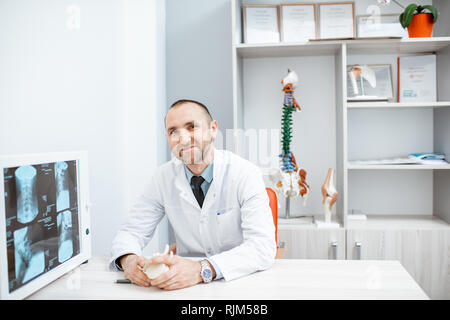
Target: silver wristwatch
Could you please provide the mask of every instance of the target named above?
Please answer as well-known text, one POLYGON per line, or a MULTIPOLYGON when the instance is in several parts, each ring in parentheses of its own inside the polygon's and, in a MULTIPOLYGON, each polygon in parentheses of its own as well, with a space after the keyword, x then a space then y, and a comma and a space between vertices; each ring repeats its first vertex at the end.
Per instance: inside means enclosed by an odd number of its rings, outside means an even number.
POLYGON ((201 276, 203 280, 203 282, 208 283, 212 281, 212 274, 213 276, 212 270, 209 265, 207 261, 208 260, 202 260, 200 261, 201 265, 201 276))

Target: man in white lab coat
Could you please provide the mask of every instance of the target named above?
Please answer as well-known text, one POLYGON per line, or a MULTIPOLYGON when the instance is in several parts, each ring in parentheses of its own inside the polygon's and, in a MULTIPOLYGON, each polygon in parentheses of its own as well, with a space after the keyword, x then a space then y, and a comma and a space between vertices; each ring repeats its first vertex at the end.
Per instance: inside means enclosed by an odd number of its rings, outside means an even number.
POLYGON ((217 121, 213 120, 207 108, 199 102, 190 100, 180 100, 173 104, 167 113, 165 121, 168 141, 175 158, 157 168, 137 203, 133 206, 130 219, 120 228, 113 241, 110 265, 111 270, 122 269, 127 279, 140 286, 156 286, 166 290, 178 289, 217 279, 231 280, 261 270, 265 270, 273 264, 276 253, 275 229, 263 178, 258 167, 228 151, 214 149, 213 143, 218 131, 217 121), (165 214, 168 218, 174 230, 177 247, 177 255, 168 255, 151 259, 151 263, 164 263, 169 267, 169 271, 151 280, 138 268, 144 266, 145 260, 142 256, 142 250, 150 241, 157 226, 165 214), (196 261, 185 257, 203 255, 204 260, 196 261))

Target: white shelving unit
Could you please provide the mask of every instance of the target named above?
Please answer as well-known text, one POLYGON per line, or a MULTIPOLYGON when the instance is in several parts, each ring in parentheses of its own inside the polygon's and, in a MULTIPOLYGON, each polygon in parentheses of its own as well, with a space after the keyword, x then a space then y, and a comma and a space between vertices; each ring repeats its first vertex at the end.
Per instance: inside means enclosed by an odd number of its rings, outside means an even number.
POLYGON ((423 108, 427 109, 432 108, 437 108, 450 107, 450 101, 440 101, 438 102, 430 102, 424 103, 426 102, 411 103, 413 102, 406 103, 384 102, 347 102, 347 109, 356 108, 412 108, 423 108))
POLYGON ((348 170, 449 170, 450 168, 450 164, 438 165, 427 165, 429 164, 421 165, 366 165, 355 165, 350 164, 346 166, 348 170))
MULTIPOLYGON (((435 109, 441 109, 447 115, 450 111, 450 101, 440 97, 438 102, 421 103, 371 102, 346 102, 346 66, 363 60, 367 63, 374 60, 395 65, 397 56, 416 54, 438 53, 438 68, 450 61, 447 57, 450 46, 450 37, 434 37, 430 38, 317 41, 301 43, 251 44, 242 43, 241 7, 246 4, 255 4, 259 1, 234 1, 233 3, 233 72, 234 102, 233 109, 234 129, 243 130, 279 129, 282 93, 279 83, 288 68, 295 69, 300 76, 300 87, 295 94, 304 110, 298 115, 294 115, 294 129, 300 131, 294 133, 293 150, 300 165, 305 167, 310 177, 313 196, 311 209, 303 208, 298 200, 290 207, 300 215, 321 215, 322 209, 317 203, 320 197, 320 187, 327 167, 336 168, 336 180, 340 198, 338 203, 335 217, 344 229, 347 225, 347 211, 354 209, 348 189, 353 182, 351 172, 377 170, 390 170, 392 177, 385 182, 393 185, 398 179, 395 170, 411 172, 428 171, 426 178, 429 184, 435 171, 450 169, 450 165, 441 166, 419 165, 398 166, 394 165, 374 166, 352 164, 349 160, 373 159, 381 149, 380 157, 399 157, 403 154, 394 154, 395 150, 405 153, 435 151, 435 109), (328 126, 325 134, 311 126, 328 126), (325 87, 324 94, 315 99, 314 94, 320 92, 320 87, 325 87), (329 161, 315 161, 318 156, 326 157, 329 161), (304 91, 309 97, 303 95, 301 90, 305 83, 307 87, 304 91), (367 145, 374 141, 378 143, 372 148, 367 145), (419 129, 415 127, 419 121, 424 124, 419 129), (405 123, 399 127, 395 126, 396 121, 405 123), (388 131, 387 137, 377 131, 388 131), (398 132, 402 132, 395 143, 398 132), (365 154, 365 148, 371 150, 365 154), (383 144, 390 145, 386 149, 383 144), (316 69, 319 74, 313 74, 316 69), (309 135, 308 139, 301 139, 309 135)), ((235 151, 249 158, 245 138, 235 140, 235 151)), ((420 187, 411 190, 416 196, 433 197, 433 193, 424 194, 420 187)), ((413 212, 417 214, 431 215, 435 214, 430 206, 425 212, 413 212)), ((368 214, 380 214, 377 209, 365 210, 368 214)), ((418 175, 416 179, 418 187, 423 176, 418 175)), ((263 169, 268 169, 267 160, 265 165, 260 164, 263 169)), ((444 216, 445 221, 450 221, 450 216, 444 216)), ((395 201, 395 192, 389 201, 395 201)), ((270 150, 276 155, 279 150, 270 150)))
POLYGON ((249 44, 241 43, 235 44, 235 49, 240 58, 256 58, 279 57, 319 55, 332 55, 337 53, 344 43, 350 51, 360 54, 406 54, 427 53, 439 51, 447 47, 450 43, 450 37, 441 37, 437 38, 396 39, 364 40, 352 40, 320 41, 296 43, 256 44, 249 44))
MULTIPOLYGON (((355 245, 368 227, 382 232, 376 236, 384 237, 386 230, 391 230, 394 221, 400 236, 404 236, 402 226, 413 220, 412 228, 425 229, 431 225, 432 232, 443 232, 442 241, 435 243, 444 249, 441 264, 450 265, 450 258, 446 254, 450 248, 450 165, 355 165, 350 161, 400 157, 417 152, 444 152, 450 160, 450 91, 447 86, 450 81, 450 36, 435 34, 433 38, 319 41, 300 43, 242 44, 242 6, 249 4, 268 4, 268 1, 232 0, 233 112, 235 135, 235 152, 245 157, 266 169, 276 161, 279 150, 269 150, 273 155, 271 161, 249 154, 247 146, 267 146, 268 134, 252 139, 251 134, 243 137, 237 133, 279 129, 283 94, 280 82, 289 68, 299 74, 299 86, 294 93, 303 111, 293 116, 294 138, 291 146, 298 164, 308 171, 307 179, 312 189, 306 207, 301 206, 301 198, 291 201, 291 214, 299 216, 312 215, 321 220, 322 210, 320 189, 329 168, 336 168, 335 182, 340 197, 333 211, 333 217, 341 226, 326 236, 313 225, 281 227, 278 234, 296 248, 296 239, 327 248, 316 256, 308 250, 309 258, 325 258, 333 256, 330 252, 334 246, 339 246, 337 257, 355 258, 355 245), (438 101, 427 103, 366 102, 347 102, 347 65, 356 63, 391 64, 395 93, 397 80, 396 67, 397 57, 418 54, 437 54, 438 101), (356 222, 348 218, 350 210, 360 210, 368 216, 366 222, 356 222), (296 236, 296 232, 307 232, 306 238, 296 236), (346 241, 343 245, 343 234, 346 241)), ((444 272, 446 278, 420 283, 431 297, 450 298, 450 274, 450 270, 434 270, 424 267, 422 271, 444 272)), ((445 1, 432 1, 440 10, 440 22, 445 26, 439 29, 447 32, 444 16, 450 16, 450 8, 445 1)), ((394 250, 398 256, 417 250, 402 242, 407 251, 394 250)), ((370 3, 358 0, 355 4, 357 14, 364 14, 357 6, 370 3)), ((387 249, 388 243, 374 236, 373 244, 382 243, 387 249)), ((424 274, 414 274, 419 283, 425 278, 424 274)), ((284 204, 282 199, 279 215, 283 216, 284 204)), ((274 0, 269 4, 280 4, 286 1, 274 0)), ((391 258, 395 256, 388 254, 377 258, 391 258)), ((272 186, 266 176, 267 186, 272 186)), ((422 267, 407 265, 412 269, 422 267)))

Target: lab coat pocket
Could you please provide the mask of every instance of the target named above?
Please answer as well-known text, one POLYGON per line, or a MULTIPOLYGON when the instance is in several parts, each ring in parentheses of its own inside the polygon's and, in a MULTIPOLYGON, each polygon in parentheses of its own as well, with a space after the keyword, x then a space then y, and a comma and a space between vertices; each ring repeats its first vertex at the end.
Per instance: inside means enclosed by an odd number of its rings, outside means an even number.
POLYGON ((219 242, 221 245, 221 251, 228 250, 242 243, 243 240, 241 224, 241 215, 240 208, 233 208, 217 212, 217 218, 218 230, 219 242))

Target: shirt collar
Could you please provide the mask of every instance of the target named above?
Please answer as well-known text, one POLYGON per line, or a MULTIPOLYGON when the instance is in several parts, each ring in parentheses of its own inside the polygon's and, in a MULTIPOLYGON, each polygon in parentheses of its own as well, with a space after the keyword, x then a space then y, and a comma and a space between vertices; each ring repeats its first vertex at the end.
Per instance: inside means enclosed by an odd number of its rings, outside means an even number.
MULTIPOLYGON (((214 166, 213 162, 211 162, 206 169, 202 172, 201 176, 205 179, 206 182, 211 183, 211 182, 213 179, 213 166, 214 166)), ((187 167, 185 164, 183 164, 188 181, 190 184, 191 179, 194 175, 187 167)))

